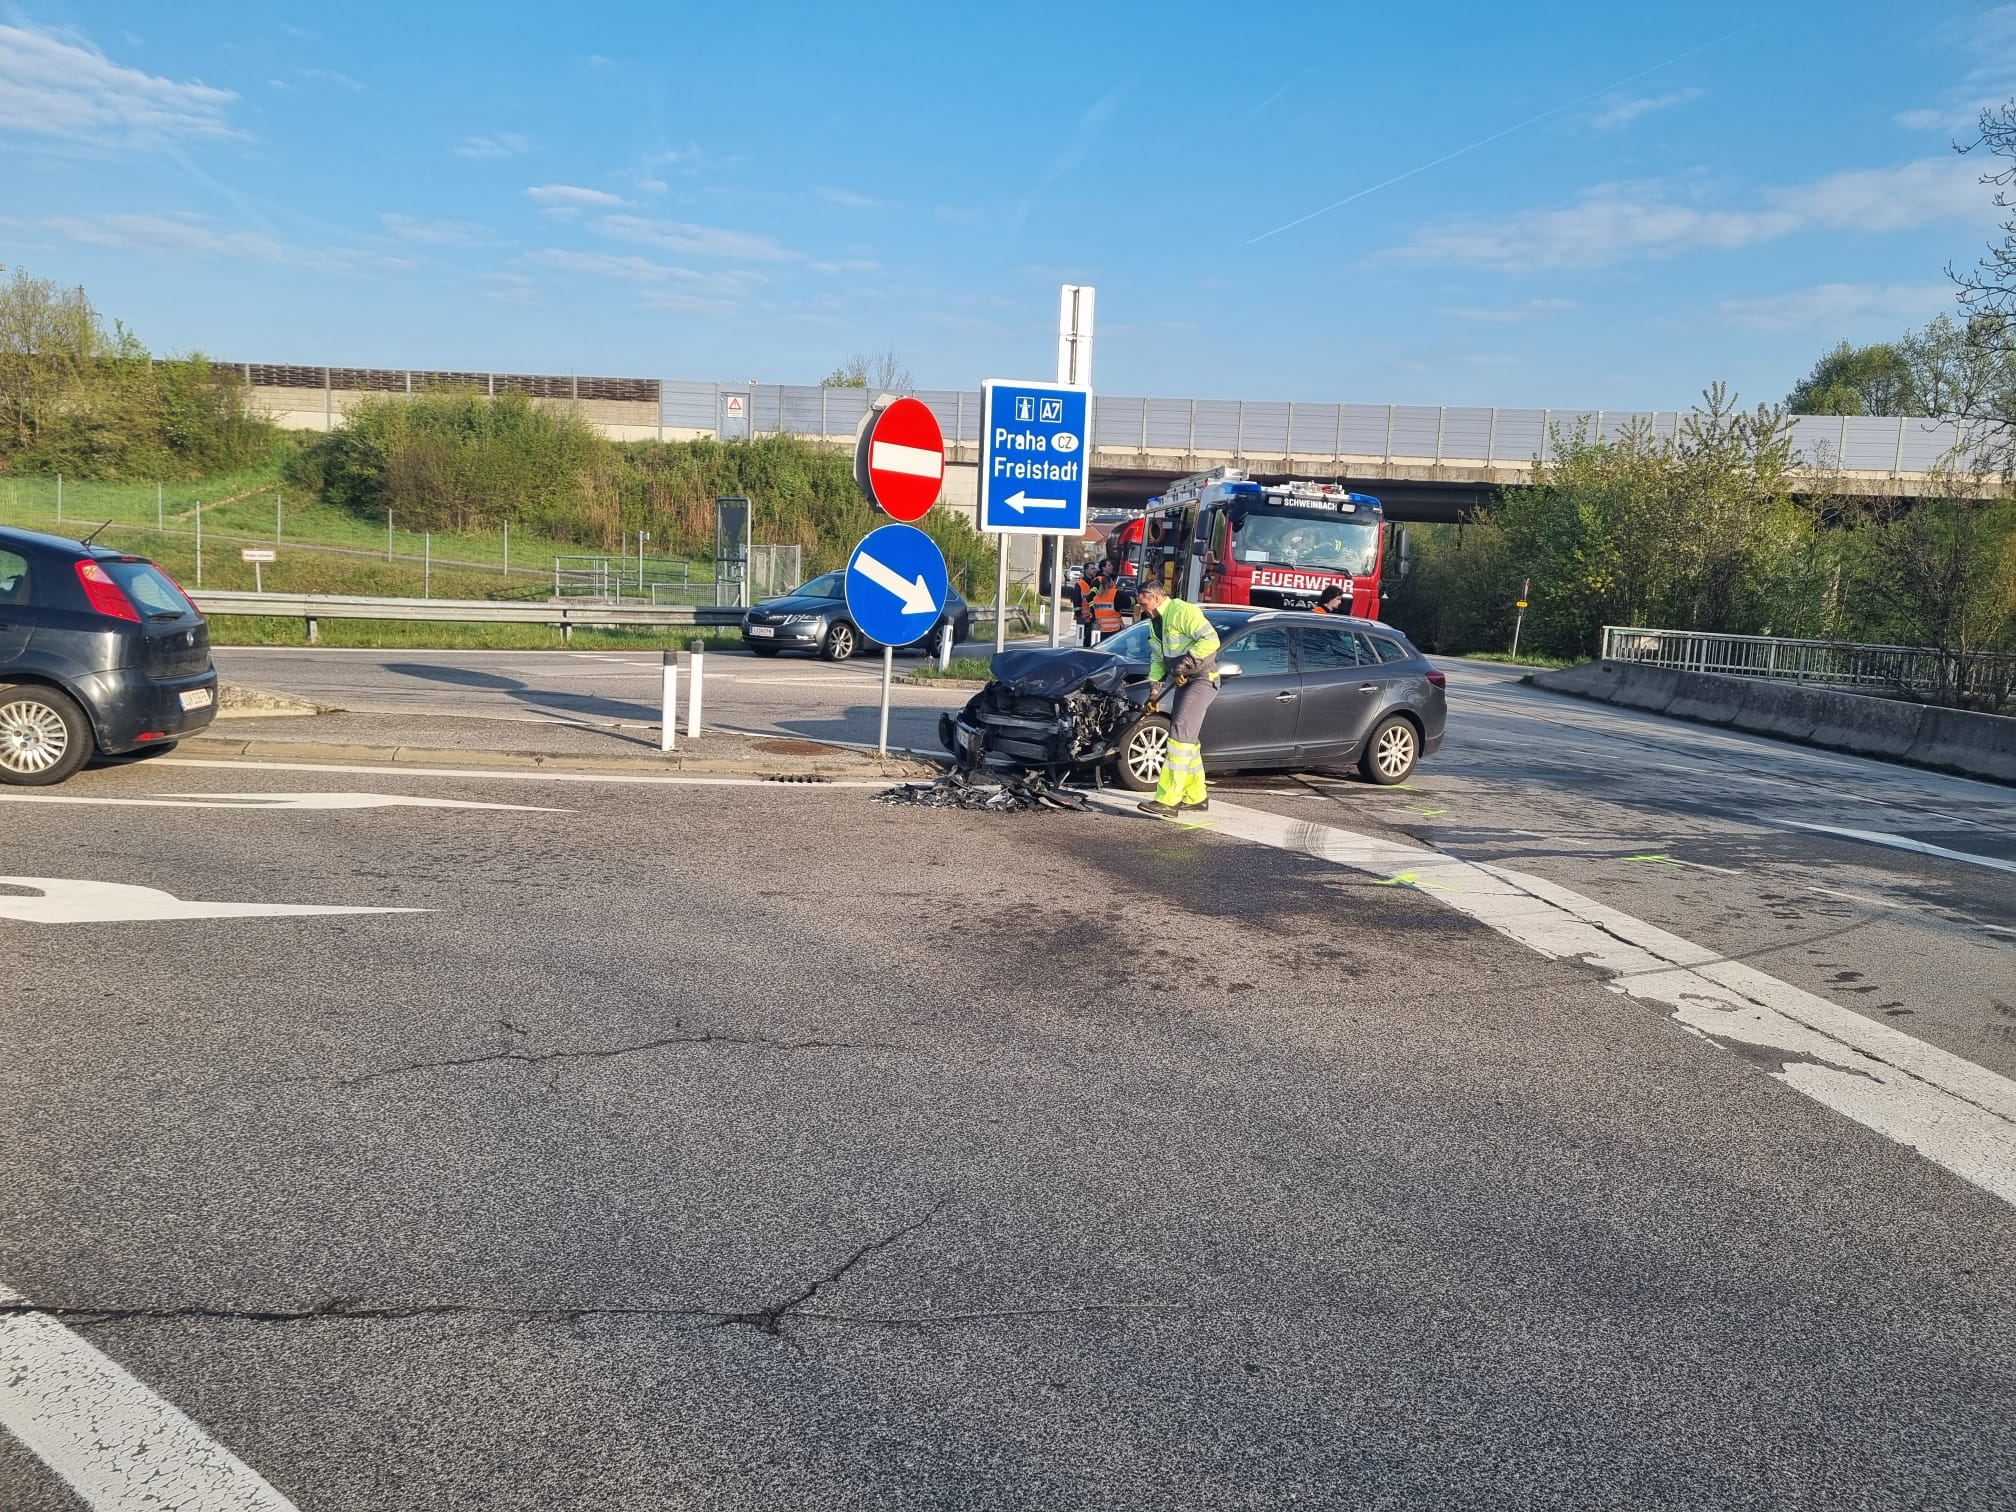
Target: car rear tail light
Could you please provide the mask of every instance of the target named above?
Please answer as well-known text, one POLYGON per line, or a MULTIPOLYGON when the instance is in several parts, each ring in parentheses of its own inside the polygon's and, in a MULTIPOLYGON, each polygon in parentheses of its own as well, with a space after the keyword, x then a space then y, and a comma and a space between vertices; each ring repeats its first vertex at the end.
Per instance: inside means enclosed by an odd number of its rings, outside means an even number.
POLYGON ((1431 685, 1440 688, 1446 688, 1446 674, 1439 670, 1430 669, 1426 674, 1427 679, 1431 685))
POLYGON ((142 621, 138 610, 117 583, 94 561, 83 561, 76 564, 76 572, 91 607, 97 613, 135 623, 142 621))

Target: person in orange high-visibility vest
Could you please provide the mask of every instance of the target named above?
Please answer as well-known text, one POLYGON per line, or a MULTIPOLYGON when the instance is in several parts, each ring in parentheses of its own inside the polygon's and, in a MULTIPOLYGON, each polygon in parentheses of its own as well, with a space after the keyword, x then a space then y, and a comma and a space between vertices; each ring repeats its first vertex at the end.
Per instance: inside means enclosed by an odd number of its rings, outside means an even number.
POLYGON ((1346 593, 1341 585, 1332 584, 1324 589, 1313 609, 1314 613, 1349 614, 1350 606, 1346 593))

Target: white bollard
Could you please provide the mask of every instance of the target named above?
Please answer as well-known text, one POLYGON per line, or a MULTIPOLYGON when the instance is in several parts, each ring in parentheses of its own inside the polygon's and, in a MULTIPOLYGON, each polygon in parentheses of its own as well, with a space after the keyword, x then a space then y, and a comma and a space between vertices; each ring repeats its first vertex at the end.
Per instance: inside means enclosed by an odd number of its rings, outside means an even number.
POLYGON ((675 750, 678 680, 677 651, 667 648, 663 653, 662 692, 661 753, 675 750))
POLYGON ((952 655, 954 632, 952 623, 948 620, 942 629, 938 652, 937 664, 940 671, 948 669, 952 655))
POLYGON ((691 683, 688 706, 688 716, 686 733, 690 739, 700 736, 703 710, 703 689, 704 641, 696 639, 692 644, 691 665, 691 683))

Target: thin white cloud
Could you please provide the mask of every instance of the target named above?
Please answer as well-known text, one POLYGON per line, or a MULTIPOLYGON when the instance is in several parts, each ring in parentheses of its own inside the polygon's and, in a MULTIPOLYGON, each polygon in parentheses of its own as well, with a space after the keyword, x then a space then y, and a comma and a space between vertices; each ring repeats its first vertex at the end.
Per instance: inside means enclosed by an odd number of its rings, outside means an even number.
POLYGON ((466 138, 453 149, 457 156, 480 160, 503 159, 523 155, 531 150, 532 140, 522 133, 508 132, 491 135, 473 135, 466 138))
POLYGON ((544 247, 526 254, 522 261, 530 265, 637 285, 644 291, 641 302, 650 309, 690 308, 680 301, 698 301, 730 307, 765 277, 751 269, 701 270, 657 262, 640 256, 544 247))
POLYGON ((1021 224, 1040 202, 1045 192, 1056 182, 1077 169, 1117 114, 1132 86, 1132 78, 1122 82, 1086 109, 1081 115, 1066 146, 1052 161, 1018 203, 1014 218, 1017 225, 1021 224))
POLYGON ((1640 257, 1661 258, 1699 250, 1734 250, 1804 232, 1824 230, 1852 234, 1898 232, 1935 224, 1992 224, 1996 213, 1973 165, 1945 156, 1883 169, 1842 171, 1805 185, 1763 190, 1754 204, 1734 208, 1710 204, 1662 182, 1600 184, 1567 208, 1521 211, 1492 219, 1428 229, 1393 254, 1409 260, 1454 263, 1513 271, 1602 266, 1640 257))
POLYGON ((386 213, 379 218, 390 234, 403 240, 422 245, 467 247, 495 245, 497 238, 490 228, 474 223, 454 221, 428 221, 402 214, 386 213))
POLYGON ((805 255, 782 245, 774 238, 765 234, 629 215, 613 215, 599 218, 594 224, 595 231, 612 239, 648 245, 690 256, 777 263, 806 261, 805 255))
POLYGON ((584 209, 616 207, 625 203, 621 196, 603 190, 566 184, 548 184, 529 187, 524 191, 525 197, 544 208, 577 211, 584 209))
POLYGON ((485 290, 486 297, 496 302, 521 306, 540 303, 541 294, 536 281, 525 275, 506 272, 493 272, 483 276, 489 287, 485 290))
POLYGON ((1891 117, 1896 125, 1908 131, 1939 131, 1970 136, 1984 110, 1994 110, 2016 96, 2016 5, 2002 5, 1941 27, 1940 37, 1972 64, 1957 82, 1943 91, 1939 105, 1904 110, 1891 117))
POLYGON ((322 68, 306 68, 299 70, 301 77, 319 82, 328 83, 352 92, 363 92, 368 88, 362 81, 337 70, 322 68))
POLYGON ((1699 87, 1688 87, 1663 94, 1647 96, 1613 96, 1603 101, 1603 108, 1591 117, 1590 124, 1598 130, 1615 130, 1628 126, 1646 115, 1684 105, 1702 97, 1705 91, 1699 87))
POLYGON ((866 209, 878 207, 882 202, 870 196, 847 189, 831 187, 820 187, 814 191, 818 197, 837 207, 851 209, 866 209))
POLYGON ((1486 324, 1506 324, 1521 323, 1580 308, 1578 301, 1564 298, 1532 298, 1519 305, 1507 307, 1452 307, 1443 309, 1440 313, 1448 317, 1486 324))
POLYGON ((546 248, 527 253, 523 261, 531 264, 572 272, 641 283, 702 279, 705 275, 696 270, 659 263, 643 257, 553 248, 546 248))
POLYGON ((227 116, 237 94, 195 81, 176 81, 115 63, 77 34, 0 25, 0 129, 104 144, 154 146, 185 139, 237 135, 227 116))
POLYGON ((225 258, 332 273, 409 270, 413 265, 409 260, 359 248, 295 246, 263 232, 222 230, 197 217, 120 213, 82 216, 48 216, 37 222, 41 228, 77 243, 110 248, 141 255, 174 255, 225 258))
POLYGON ((1770 296, 1723 300, 1716 313, 1729 323, 1765 330, 1819 329, 1831 332, 1880 326, 1902 328, 1919 323, 1951 305, 1955 294, 1951 283, 1876 285, 1830 283, 1770 296))

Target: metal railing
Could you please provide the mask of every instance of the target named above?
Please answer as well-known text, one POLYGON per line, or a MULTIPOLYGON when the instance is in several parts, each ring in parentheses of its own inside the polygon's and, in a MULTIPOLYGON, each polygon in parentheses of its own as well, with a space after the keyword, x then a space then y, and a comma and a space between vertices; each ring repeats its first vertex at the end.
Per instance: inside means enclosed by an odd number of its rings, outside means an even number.
POLYGON ((567 640, 575 627, 681 627, 740 624, 741 610, 732 607, 615 605, 557 601, 526 602, 197 591, 192 596, 205 616, 250 615, 303 619, 311 643, 316 640, 321 619, 350 619, 468 623, 519 623, 558 627, 567 640))
POLYGON ((1858 688, 1885 696, 2000 710, 2016 697, 2016 656, 1887 645, 1612 626, 1604 626, 1600 653, 1603 659, 1749 678, 1786 680, 1843 688, 1858 688))
MULTIPOLYGON (((1673 437, 1689 417, 1685 412, 1554 408, 1500 408, 1153 398, 1093 394, 1089 407, 1093 444, 1101 452, 1261 459, 1381 465, 1465 465, 1519 470, 1552 456, 1555 435, 1614 441, 1633 423, 1647 422, 1658 436, 1673 437)), ((661 384, 663 428, 730 439, 776 432, 851 443, 874 395, 870 390, 799 385, 725 385, 668 380, 661 384)), ((1893 476, 1928 472, 1964 451, 1965 434, 1958 422, 1907 417, 1803 416, 1791 420, 1794 448, 1802 466, 1893 476)), ((981 396, 975 392, 923 390, 915 394, 933 410, 949 444, 978 446, 981 396)))

